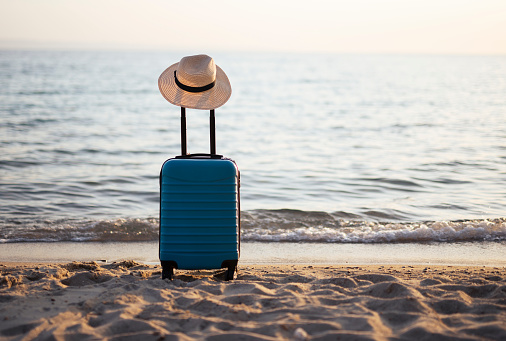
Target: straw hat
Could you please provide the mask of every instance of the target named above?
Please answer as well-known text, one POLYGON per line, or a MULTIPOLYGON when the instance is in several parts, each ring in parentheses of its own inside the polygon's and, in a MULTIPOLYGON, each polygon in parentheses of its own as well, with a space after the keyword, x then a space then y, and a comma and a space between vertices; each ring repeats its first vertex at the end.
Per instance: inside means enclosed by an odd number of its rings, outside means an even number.
POLYGON ((172 65, 161 74, 158 81, 159 90, 166 100, 175 105, 187 108, 208 110, 218 108, 227 102, 231 95, 231 86, 227 76, 221 68, 217 66, 212 58, 206 55, 197 55, 191 56, 183 57, 180 62, 172 65))

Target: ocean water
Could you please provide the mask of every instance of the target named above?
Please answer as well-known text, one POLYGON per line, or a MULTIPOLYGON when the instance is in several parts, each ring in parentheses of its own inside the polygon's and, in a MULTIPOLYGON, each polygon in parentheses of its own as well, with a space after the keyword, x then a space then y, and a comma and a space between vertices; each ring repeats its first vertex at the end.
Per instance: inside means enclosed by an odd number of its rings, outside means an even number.
MULTIPOLYGON (((506 56, 344 55, 215 53, 211 55, 229 77, 233 90, 231 100, 216 110, 217 152, 235 160, 241 171, 242 241, 260 242, 391 243, 506 241, 506 56)), ((0 241, 8 242, 79 241, 157 241, 159 198, 158 177, 163 161, 180 153, 179 109, 165 101, 158 91, 157 80, 163 70, 186 54, 171 52, 27 51, 0 51, 0 241)), ((208 111, 188 110, 188 152, 209 152, 208 111)))

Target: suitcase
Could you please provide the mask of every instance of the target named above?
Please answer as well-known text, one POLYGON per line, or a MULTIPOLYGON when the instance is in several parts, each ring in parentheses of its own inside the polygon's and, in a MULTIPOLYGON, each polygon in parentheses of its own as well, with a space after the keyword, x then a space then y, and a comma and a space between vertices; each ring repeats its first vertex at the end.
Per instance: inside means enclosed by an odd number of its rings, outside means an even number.
POLYGON ((173 279, 174 269, 215 269, 226 268, 225 277, 227 281, 233 279, 236 272, 240 251, 240 173, 234 161, 216 153, 215 126, 215 110, 210 110, 210 141, 211 149, 209 154, 187 154, 186 121, 186 109, 181 107, 181 155, 164 162, 160 174, 160 212, 159 235, 159 256, 162 268, 162 278, 173 279))

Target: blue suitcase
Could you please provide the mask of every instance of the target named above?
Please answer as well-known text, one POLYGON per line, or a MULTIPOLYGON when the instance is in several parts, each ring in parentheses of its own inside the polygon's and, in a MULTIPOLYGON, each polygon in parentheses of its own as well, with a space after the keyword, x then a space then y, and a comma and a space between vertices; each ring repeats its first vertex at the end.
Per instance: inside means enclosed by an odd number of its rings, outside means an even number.
POLYGON ((229 280, 234 278, 240 253, 240 197, 239 192, 240 178, 238 169, 234 161, 216 153, 215 130, 215 115, 212 109, 210 115, 210 131, 211 149, 210 154, 187 154, 186 141, 186 115, 185 108, 181 108, 181 141, 182 155, 166 160, 162 167, 160 175, 160 214, 159 237, 159 256, 162 267, 162 278, 173 279, 174 269, 215 269, 226 268, 225 279, 229 280))

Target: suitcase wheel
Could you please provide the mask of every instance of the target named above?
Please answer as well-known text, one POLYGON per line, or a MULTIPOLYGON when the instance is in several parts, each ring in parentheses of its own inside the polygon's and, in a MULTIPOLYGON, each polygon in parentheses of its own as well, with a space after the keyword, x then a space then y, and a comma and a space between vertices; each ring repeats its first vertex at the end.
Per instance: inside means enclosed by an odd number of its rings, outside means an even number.
POLYGON ((237 270, 238 259, 234 259, 236 260, 226 260, 222 262, 221 268, 227 268, 226 272, 225 273, 225 280, 228 281, 232 280, 234 279, 234 275, 237 270))
POLYGON ((171 267, 164 267, 162 270, 162 279, 164 279, 169 278, 167 279, 172 280, 173 278, 173 273, 174 275, 173 268, 171 267))
POLYGON ((234 267, 228 267, 225 274, 225 280, 227 281, 235 279, 234 278, 234 276, 236 269, 235 265, 234 267))
POLYGON ((174 275, 174 268, 176 268, 177 270, 178 266, 177 263, 173 261, 161 261, 162 269, 162 279, 166 279, 167 278, 170 280, 172 280, 174 275))

